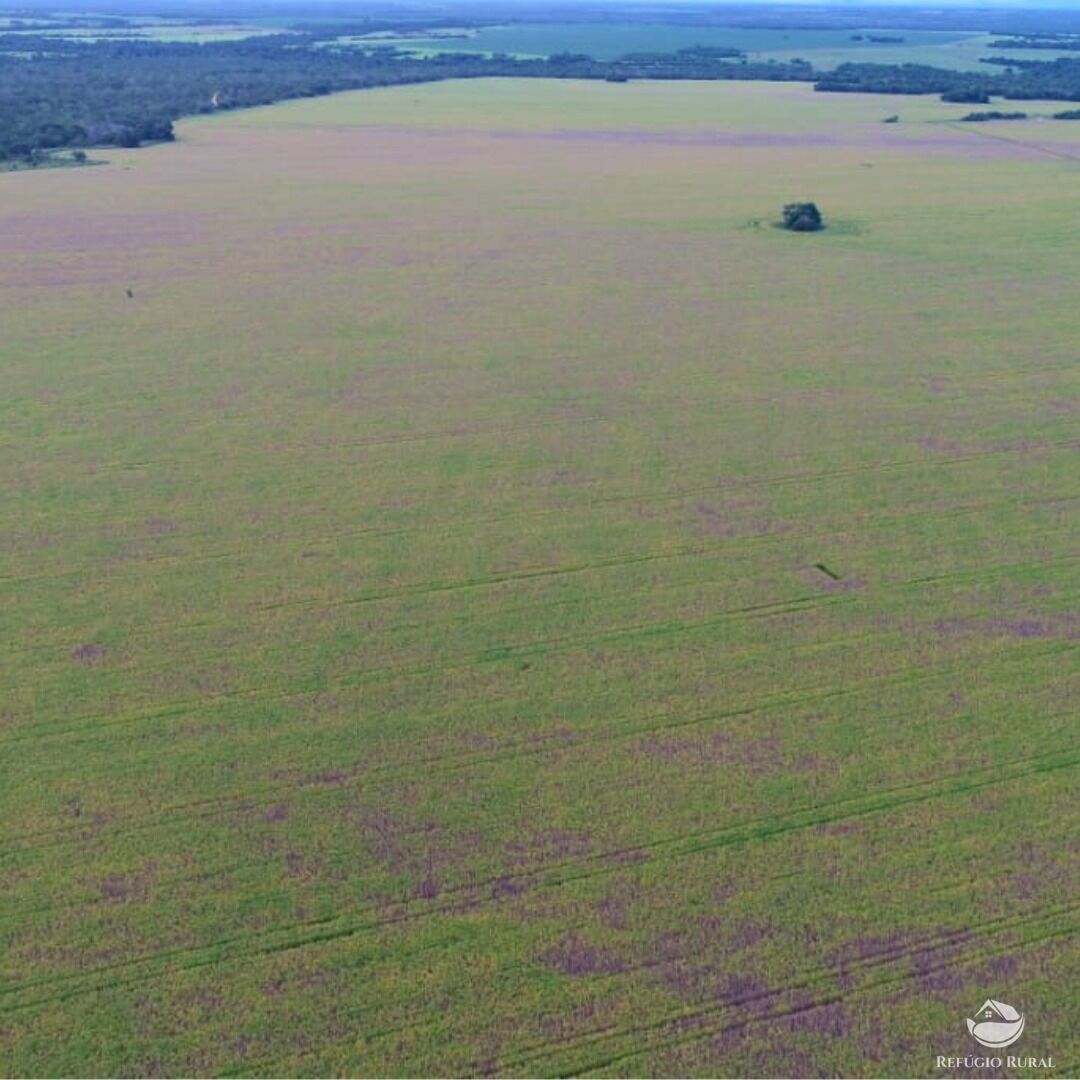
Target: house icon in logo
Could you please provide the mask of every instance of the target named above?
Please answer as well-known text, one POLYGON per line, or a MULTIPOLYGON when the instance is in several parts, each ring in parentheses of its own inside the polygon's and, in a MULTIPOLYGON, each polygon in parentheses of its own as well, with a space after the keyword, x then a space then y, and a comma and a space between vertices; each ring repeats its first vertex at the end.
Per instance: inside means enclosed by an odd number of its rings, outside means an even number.
POLYGON ((982 1046, 993 1049, 1005 1048, 1015 1042, 1023 1032, 1025 1024, 1024 1016, 1009 1004, 993 999, 987 999, 977 1012, 975 1020, 969 1017, 966 1021, 969 1033, 982 1046))

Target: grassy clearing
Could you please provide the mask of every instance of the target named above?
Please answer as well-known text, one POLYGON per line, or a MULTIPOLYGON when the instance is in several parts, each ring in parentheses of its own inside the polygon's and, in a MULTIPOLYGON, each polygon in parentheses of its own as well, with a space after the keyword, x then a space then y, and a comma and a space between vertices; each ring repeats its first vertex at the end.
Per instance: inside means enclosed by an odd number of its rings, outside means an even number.
POLYGON ((2 848, 0 1072, 11 1074, 563 1073, 924 1075, 937 1055, 969 1052, 964 1019, 989 995, 1017 1004, 1029 1018, 1022 1050, 1075 1066, 1075 737, 1076 597, 1076 223, 1060 210, 1073 196, 1080 131, 1067 124, 985 125, 991 138, 949 125, 963 107, 758 85, 493 82, 375 90, 183 123, 179 144, 110 155, 110 167, 4 177, 0 431, 3 493, 0 703, 2 848), (813 198, 838 228, 797 237, 766 227, 785 201, 813 198))
POLYGON ((50 26, 46 23, 40 28, 21 29, 8 27, 0 19, 0 28, 14 34, 24 33, 29 36, 88 42, 133 40, 138 41, 197 43, 207 41, 235 41, 275 33, 284 32, 284 28, 277 28, 256 23, 196 23, 189 20, 147 17, 130 19, 123 27, 90 27, 50 26))
POLYGON ((75 151, 57 150, 43 153, 35 162, 25 159, 6 160, 0 163, 0 172, 31 171, 59 168, 68 168, 104 164, 104 161, 87 156, 81 159, 75 156, 75 151))

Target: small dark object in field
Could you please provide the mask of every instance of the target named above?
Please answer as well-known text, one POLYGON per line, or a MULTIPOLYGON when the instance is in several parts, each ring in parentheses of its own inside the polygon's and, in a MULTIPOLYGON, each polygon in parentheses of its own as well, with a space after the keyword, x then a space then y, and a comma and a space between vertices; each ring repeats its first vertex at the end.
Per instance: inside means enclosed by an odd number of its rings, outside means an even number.
POLYGON ((827 567, 825 564, 821 563, 814 564, 815 568, 833 580, 838 581, 840 580, 840 576, 827 567))
POLYGON ((130 288, 125 289, 127 298, 134 298, 134 291, 130 288))
POLYGON ((787 230, 801 232, 818 231, 824 228, 824 221, 817 205, 811 202, 797 202, 784 205, 781 225, 787 230))
POLYGON ((898 114, 894 114, 884 118, 882 122, 888 124, 894 124, 899 122, 900 119, 898 114))
POLYGON ((1026 112, 1013 112, 987 111, 985 112, 973 112, 968 114, 961 118, 962 121, 971 122, 982 122, 994 120, 1020 120, 1028 118, 1026 112))

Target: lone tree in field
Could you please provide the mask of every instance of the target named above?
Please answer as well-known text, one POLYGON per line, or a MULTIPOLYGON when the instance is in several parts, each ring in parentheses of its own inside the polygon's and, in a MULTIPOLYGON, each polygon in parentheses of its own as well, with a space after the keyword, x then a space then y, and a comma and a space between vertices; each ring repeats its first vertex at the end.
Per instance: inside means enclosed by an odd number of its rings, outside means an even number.
POLYGON ((785 205, 783 209, 782 220, 782 227, 790 231, 805 232, 818 231, 824 228, 824 220, 817 206, 811 202, 798 202, 785 205))

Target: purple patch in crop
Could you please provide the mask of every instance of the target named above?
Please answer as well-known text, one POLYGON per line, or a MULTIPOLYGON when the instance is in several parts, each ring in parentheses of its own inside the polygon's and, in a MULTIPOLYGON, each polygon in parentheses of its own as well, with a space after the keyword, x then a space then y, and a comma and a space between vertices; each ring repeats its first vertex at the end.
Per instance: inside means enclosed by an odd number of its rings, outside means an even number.
POLYGON ((574 977, 613 974, 623 971, 625 966, 608 951, 596 946, 591 945, 574 932, 570 932, 555 945, 544 952, 541 957, 544 964, 564 975, 574 977))
POLYGON ((579 857, 591 853, 596 843, 587 832, 579 830, 559 829, 546 829, 534 833, 526 840, 515 841, 509 845, 511 861, 517 864, 545 863, 579 857))
POLYGON ((808 992, 799 990, 792 993, 793 1010, 778 1021, 781 1027, 793 1031, 809 1032, 819 1037, 830 1038, 845 1038, 849 1032, 849 1020, 842 1001, 816 1002, 808 992))
POLYGON ((321 785, 334 785, 342 783, 348 778, 346 773, 339 770, 325 770, 309 778, 306 782, 321 785))
POLYGON ((772 931, 761 924, 734 923, 717 917, 706 917, 695 920, 682 930, 665 933, 656 940, 648 956, 649 964, 668 988, 679 996, 690 1001, 721 1000, 730 1006, 740 1009, 772 994, 770 987, 757 976, 743 969, 747 966, 744 960, 732 961, 733 954, 753 947, 772 931))
POLYGON ((484 750, 493 750, 498 748, 498 740, 488 735, 475 733, 468 733, 461 736, 461 740, 463 744, 471 749, 484 750))
POLYGON ((814 582, 818 587, 829 593, 845 593, 859 591, 867 587, 867 582, 865 578, 859 576, 837 580, 831 580, 823 578, 814 582))
POLYGON ((491 892, 492 898, 496 900, 519 895, 525 892, 525 885, 509 877, 504 876, 498 878, 492 883, 491 892))
POLYGON ((912 975, 929 985, 938 969, 944 966, 954 966, 972 935, 965 929, 938 932, 897 930, 884 934, 857 938, 835 949, 826 959, 837 976, 837 984, 844 990, 853 988, 863 974, 887 965, 909 965, 912 975))
POLYGON ((727 976, 720 997, 726 1004, 738 1008, 746 1008, 756 1003, 773 997, 775 993, 766 981, 753 974, 746 972, 727 976))
POLYGON ((859 831, 861 826, 858 822, 851 820, 837 820, 833 821, 822 822, 816 826, 816 831, 826 835, 840 836, 847 835, 859 831))
POLYGON ((400 867, 405 859, 405 851, 403 845, 405 826, 398 820, 381 810, 364 810, 357 816, 360 830, 376 858, 389 866, 400 867))
POLYGON ((116 873, 109 875, 99 883, 99 889, 102 897, 110 902, 123 903, 130 901, 146 901, 149 897, 152 884, 156 875, 156 863, 150 862, 142 870, 126 874, 116 873))
POLYGON ((915 443, 923 448, 937 452, 949 454, 958 454, 964 452, 964 447, 960 444, 953 441, 939 438, 934 436, 916 438, 915 443))
POLYGON ((1032 620, 1017 620, 1019 621, 1004 622, 1000 625, 1011 635, 1022 638, 1040 638, 1053 636, 1053 632, 1047 624, 1032 620))
POLYGON ((1007 618, 977 619, 963 618, 940 620, 934 624, 935 631, 942 636, 955 636, 970 634, 985 637, 1012 637, 1024 640, 1055 639, 1080 640, 1080 616, 1068 614, 1038 618, 1007 618))
POLYGON ((604 857, 604 861, 614 865, 627 865, 639 863, 647 861, 649 857, 646 852, 639 849, 627 849, 627 850, 612 852, 604 857))
POLYGON ((546 1041, 553 1046, 565 1046, 586 1036, 604 1030, 611 1030, 615 1025, 619 1010, 618 1003, 609 998, 586 1000, 578 1004, 563 1004, 559 1011, 542 1016, 540 1020, 540 1027, 546 1041))
POLYGON ((643 739, 637 745, 638 751, 658 759, 697 765, 730 765, 740 767, 754 774, 765 774, 782 766, 780 740, 774 735, 737 738, 729 732, 714 732, 707 736, 688 737, 672 736, 654 736, 643 739))
POLYGON ((776 530, 774 522, 763 516, 746 516, 746 512, 751 506, 760 509, 763 504, 742 502, 725 503, 718 506, 700 501, 694 508, 699 529, 708 536, 724 538, 765 536, 776 530))
POLYGON ((750 920, 742 921, 727 923, 727 932, 726 936, 733 949, 746 949, 754 947, 774 934, 774 930, 770 925, 750 920))
POLYGON ((921 990, 925 993, 951 993, 963 990, 967 986, 969 981, 962 970, 950 968, 928 969, 921 970, 918 974, 918 978, 921 990))
POLYGON ((76 662, 85 666, 92 666, 101 662, 105 654, 104 648, 98 644, 90 643, 85 643, 74 648, 69 655, 76 662))
POLYGON ((130 894, 130 887, 124 875, 111 875, 100 883, 100 892, 105 899, 116 901, 125 901, 130 894))
POLYGON ((436 877, 430 871, 424 877, 418 886, 415 895, 421 899, 431 900, 436 898, 440 895, 441 889, 440 885, 436 877))
POLYGON ((264 816, 264 820, 268 822, 275 823, 281 822, 287 819, 289 811, 287 804, 283 803, 278 803, 268 809, 264 816))
POLYGON ((618 930, 627 930, 629 925, 629 909, 640 894, 641 888, 635 881, 625 882, 616 881, 597 902, 597 908, 601 921, 608 927, 618 930))

